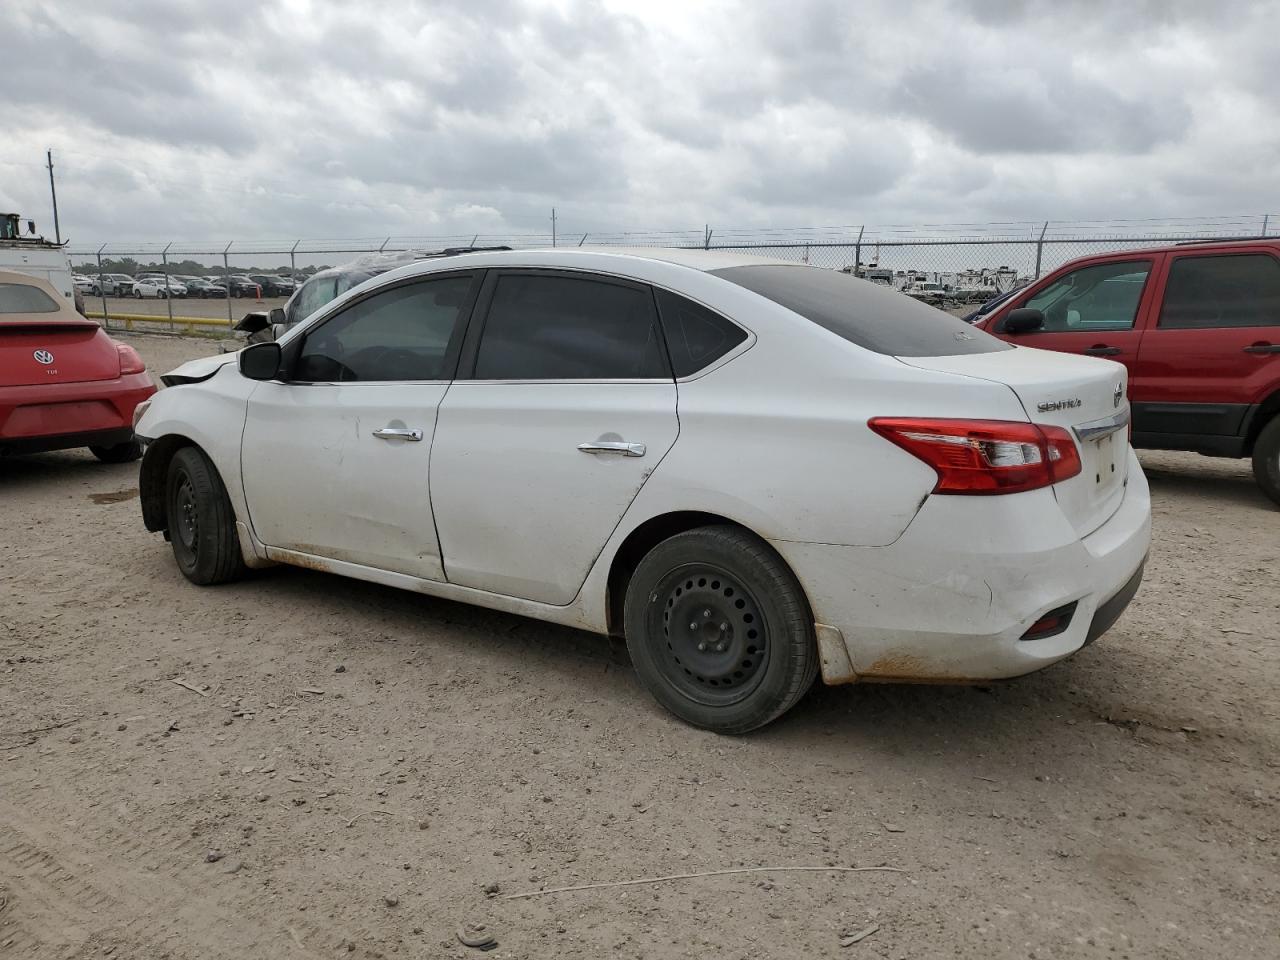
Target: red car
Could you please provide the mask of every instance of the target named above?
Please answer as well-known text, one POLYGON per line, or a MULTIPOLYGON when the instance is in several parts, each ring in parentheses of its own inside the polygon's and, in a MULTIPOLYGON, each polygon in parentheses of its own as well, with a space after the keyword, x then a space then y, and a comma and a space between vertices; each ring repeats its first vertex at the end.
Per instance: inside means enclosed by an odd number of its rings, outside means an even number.
POLYGON ((0 454, 37 452, 87 446, 101 461, 124 462, 138 458, 141 450, 132 430, 134 408, 157 390, 134 348, 114 341, 96 322, 82 316, 46 281, 18 273, 0 272, 0 454))
POLYGON ((1251 457, 1256 480, 1267 495, 1280 504, 1280 240, 1200 242, 1152 249, 1118 251, 1076 259, 1029 286, 974 324, 996 336, 1022 345, 1110 358, 1128 367, 1134 447, 1187 450, 1223 457, 1251 457))

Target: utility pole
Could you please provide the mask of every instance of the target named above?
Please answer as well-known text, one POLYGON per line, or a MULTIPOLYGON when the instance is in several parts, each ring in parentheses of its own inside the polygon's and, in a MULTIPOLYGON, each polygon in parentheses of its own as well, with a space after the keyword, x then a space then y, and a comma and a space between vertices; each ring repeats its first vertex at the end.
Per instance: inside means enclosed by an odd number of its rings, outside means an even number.
POLYGON ((551 213, 552 241, 553 248, 557 245, 556 224, 556 210, 553 206, 551 213))
POLYGON ((49 173, 55 231, 56 243, 61 244, 59 220, 54 177, 51 149, 47 150, 47 160, 49 173))

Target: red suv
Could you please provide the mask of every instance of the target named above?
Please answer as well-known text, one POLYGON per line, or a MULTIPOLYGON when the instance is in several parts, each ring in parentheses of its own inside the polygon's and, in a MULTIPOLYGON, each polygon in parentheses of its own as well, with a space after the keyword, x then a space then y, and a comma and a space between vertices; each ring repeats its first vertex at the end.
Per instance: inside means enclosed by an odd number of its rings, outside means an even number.
POLYGON ((1133 444, 1137 447, 1196 451, 1211 456, 1252 457, 1255 477, 1264 491, 1280 504, 1280 240, 1200 242, 1152 249, 1115 251, 1074 260, 1007 299, 974 324, 1010 342, 1059 351, 1108 357, 1128 367, 1133 444))

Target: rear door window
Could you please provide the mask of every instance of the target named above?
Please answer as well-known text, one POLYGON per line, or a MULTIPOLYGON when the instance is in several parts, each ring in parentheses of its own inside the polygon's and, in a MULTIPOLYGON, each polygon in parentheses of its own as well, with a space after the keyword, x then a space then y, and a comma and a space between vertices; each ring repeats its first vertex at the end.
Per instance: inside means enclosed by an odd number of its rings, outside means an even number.
POLYGON ((584 276, 542 273, 502 273, 497 276, 477 350, 474 372, 476 380, 529 380, 670 379, 650 288, 584 276))
POLYGON ((1043 332, 1092 332, 1128 330, 1133 329, 1145 284, 1151 268, 1151 261, 1125 261, 1085 266, 1067 273, 1027 300, 1023 307, 1041 310, 1045 318, 1043 332))
POLYGON ((665 290, 657 290, 656 295, 675 377, 686 377, 704 369, 746 340, 747 334, 742 328, 716 313, 690 300, 665 290))
POLYGON ((852 343, 881 354, 908 357, 941 356, 993 352, 1012 349, 1010 345, 942 311, 920 303, 896 291, 832 270, 798 265, 772 264, 733 267, 716 270, 710 273, 759 294, 852 343))
POLYGON ((1158 327, 1170 329, 1191 329, 1272 326, 1280 325, 1280 262, 1268 254, 1234 254, 1230 255, 1178 257, 1171 262, 1158 327))

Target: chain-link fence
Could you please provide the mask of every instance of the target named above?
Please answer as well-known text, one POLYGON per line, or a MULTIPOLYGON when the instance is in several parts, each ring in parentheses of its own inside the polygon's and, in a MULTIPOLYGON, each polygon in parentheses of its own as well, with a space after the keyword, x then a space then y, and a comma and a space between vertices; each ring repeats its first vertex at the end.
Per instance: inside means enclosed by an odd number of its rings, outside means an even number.
POLYGON ((850 272, 948 308, 976 303, 1027 283, 1079 256, 1114 250, 1213 239, 1249 239, 1280 235, 1280 215, 1263 215, 1151 220, 1055 221, 976 224, 718 230, 709 225, 691 230, 600 233, 492 234, 321 240, 139 243, 116 242, 70 249, 73 267, 88 280, 88 289, 101 299, 101 315, 109 322, 162 322, 173 326, 230 328, 245 311, 283 303, 294 287, 315 271, 365 255, 475 247, 622 246, 735 250, 850 272), (156 285, 131 285, 123 280, 158 273, 156 285))

